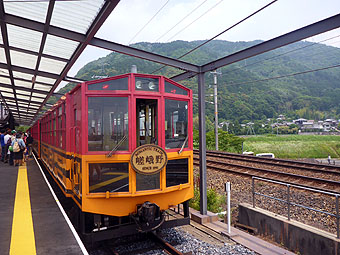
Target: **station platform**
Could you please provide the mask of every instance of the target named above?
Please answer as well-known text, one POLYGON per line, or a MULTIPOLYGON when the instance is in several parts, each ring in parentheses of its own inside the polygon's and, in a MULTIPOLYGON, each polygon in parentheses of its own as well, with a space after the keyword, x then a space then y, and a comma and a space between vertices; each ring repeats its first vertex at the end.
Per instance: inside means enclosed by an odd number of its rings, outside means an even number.
POLYGON ((53 255, 56 254, 84 254, 82 248, 82 244, 78 242, 57 204, 57 203, 45 181, 37 163, 34 158, 30 158, 23 166, 16 167, 0 162, 0 250, 0 254, 45 254, 53 255))
POLYGON ((215 214, 210 212, 206 215, 202 215, 197 211, 191 208, 190 207, 191 222, 195 222, 204 226, 220 235, 225 236, 229 238, 235 242, 244 246, 260 255, 292 255, 296 254, 292 252, 273 244, 241 230, 231 226, 231 230, 229 234, 228 229, 228 225, 218 220, 218 216, 215 214))

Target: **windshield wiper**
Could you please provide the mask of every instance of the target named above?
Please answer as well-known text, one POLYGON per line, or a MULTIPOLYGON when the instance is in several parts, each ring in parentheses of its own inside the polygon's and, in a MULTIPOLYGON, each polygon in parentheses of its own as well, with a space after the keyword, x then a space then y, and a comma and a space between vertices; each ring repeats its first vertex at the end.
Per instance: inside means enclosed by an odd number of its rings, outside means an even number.
POLYGON ((181 154, 183 150, 188 139, 188 136, 186 136, 186 138, 183 143, 179 152, 177 153, 180 154, 181 154))
POLYGON ((107 157, 111 157, 113 153, 114 152, 118 149, 127 138, 127 137, 125 134, 120 141, 116 144, 110 152, 111 153, 107 154, 107 157))

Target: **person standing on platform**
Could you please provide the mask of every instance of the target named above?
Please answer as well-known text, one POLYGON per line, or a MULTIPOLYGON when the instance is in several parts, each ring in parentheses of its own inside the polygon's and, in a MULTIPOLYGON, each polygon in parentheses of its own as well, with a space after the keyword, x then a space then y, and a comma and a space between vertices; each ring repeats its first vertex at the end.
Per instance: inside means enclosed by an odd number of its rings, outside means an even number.
MULTIPOLYGON (((13 157, 14 155, 13 151, 10 151, 9 149, 9 155, 10 153, 9 158, 9 165, 13 165, 14 163, 13 157)), ((11 142, 14 143, 13 142, 16 138, 16 132, 17 131, 13 130, 11 132, 12 136, 11 134, 11 142)), ((11 144, 9 145, 13 146, 13 144, 11 144)))
POLYGON ((22 166, 23 164, 23 154, 26 148, 26 146, 23 139, 22 138, 22 134, 18 133, 17 132, 16 137, 12 142, 13 152, 14 165, 17 166, 22 166))
POLYGON ((0 136, 1 152, 1 161, 4 162, 5 156, 5 143, 4 139, 5 135, 6 134, 4 130, 1 130, 0 132, 0 136))
POLYGON ((8 163, 9 157, 9 149, 8 151, 9 146, 11 143, 11 134, 10 136, 11 131, 9 129, 8 131, 7 129, 6 134, 4 137, 5 148, 5 152, 4 163, 8 163))
POLYGON ((328 164, 331 164, 331 157, 329 153, 328 156, 328 164))
POLYGON ((26 146, 28 154, 28 157, 32 157, 32 152, 33 138, 29 132, 26 134, 28 135, 26 139, 26 146))

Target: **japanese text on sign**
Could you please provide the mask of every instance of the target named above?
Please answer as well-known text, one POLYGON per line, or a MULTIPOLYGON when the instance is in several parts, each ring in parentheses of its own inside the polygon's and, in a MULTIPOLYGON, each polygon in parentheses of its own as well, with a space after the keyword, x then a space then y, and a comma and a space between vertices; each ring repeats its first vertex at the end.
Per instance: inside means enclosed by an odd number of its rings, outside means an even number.
POLYGON ((132 166, 135 171, 141 174, 148 175, 154 174, 161 171, 165 166, 167 163, 167 156, 165 151, 160 147, 156 145, 151 144, 149 145, 144 145, 137 148, 133 153, 130 161, 132 166))

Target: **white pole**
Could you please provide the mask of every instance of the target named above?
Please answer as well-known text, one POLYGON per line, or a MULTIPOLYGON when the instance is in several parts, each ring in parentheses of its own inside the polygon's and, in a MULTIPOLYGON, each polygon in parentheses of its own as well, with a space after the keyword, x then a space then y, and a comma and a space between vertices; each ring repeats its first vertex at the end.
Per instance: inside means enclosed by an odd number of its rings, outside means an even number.
POLYGON ((230 195, 231 191, 230 182, 228 182, 224 185, 226 185, 227 199, 227 218, 228 230, 228 234, 232 233, 231 232, 231 218, 230 201, 230 195))
POLYGON ((217 96, 217 76, 218 72, 215 70, 213 70, 215 71, 210 73, 214 74, 214 95, 213 93, 214 99, 214 110, 215 128, 215 150, 219 151, 218 142, 218 113, 217 96))

